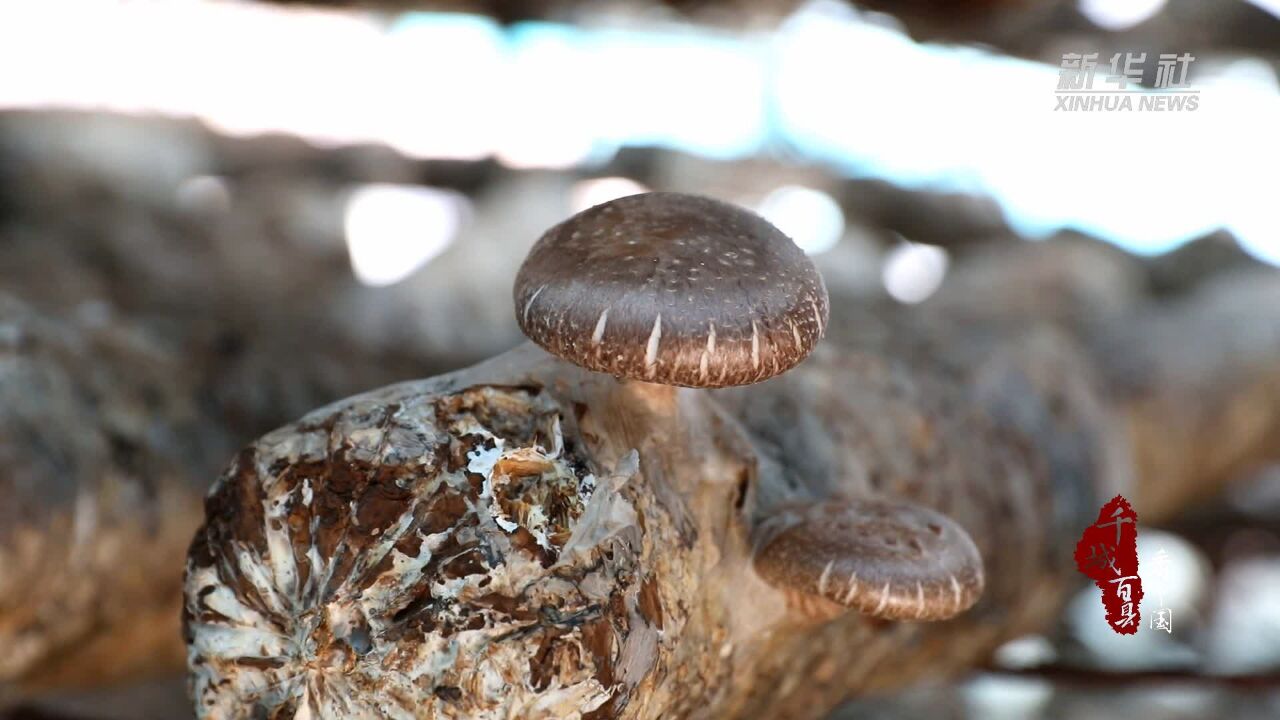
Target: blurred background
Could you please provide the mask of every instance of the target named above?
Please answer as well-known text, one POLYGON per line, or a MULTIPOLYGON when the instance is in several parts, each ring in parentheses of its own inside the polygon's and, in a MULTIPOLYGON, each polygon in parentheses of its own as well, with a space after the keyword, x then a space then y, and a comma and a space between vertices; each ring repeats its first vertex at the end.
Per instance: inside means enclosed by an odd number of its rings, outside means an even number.
MULTIPOLYGON (((271 3, 255 2, 30 2, 0 3, 0 430, 21 441, 0 455, 11 481, 108 465, 140 479, 139 462, 157 463, 191 484, 207 483, 242 443, 331 400, 392 382, 440 373, 499 353, 521 341, 510 307, 510 283, 526 250, 548 226, 597 203, 651 189, 706 193, 758 210, 817 261, 834 295, 848 302, 917 305, 946 283, 1001 284, 1015 271, 1034 302, 1041 272, 1084 257, 1078 305, 1100 316, 1147 301, 1182 298, 1232 272, 1271 272, 1280 259, 1280 3, 1275 0, 871 0, 753 0, 271 3), (1098 53, 1095 89, 1106 89, 1112 55, 1144 55, 1131 109, 1055 110, 1066 54, 1098 53), (1140 110, 1136 98, 1158 95, 1157 56, 1191 54, 1186 81, 1199 98, 1195 110, 1140 110), (991 256, 1039 258, 986 274, 972 269, 991 256)), ((1142 529, 1141 562, 1165 566, 1164 604, 1174 610, 1174 632, 1118 637, 1106 627, 1095 591, 1082 591, 1050 633, 1013 642, 970 679, 852 703, 835 718, 1280 718, 1280 469, 1262 469, 1237 482, 1228 497, 1166 527, 1142 529)), ((7 718, 176 718, 189 716, 181 677, 104 688, 27 694, 0 711, 7 718)), ((0 661, 0 686, 36 675, 19 649, 0 661)), ((11 523, 43 508, 10 506, 0 518, 11 523)), ((16 560, 0 570, 39 576, 16 560)), ((31 686, 56 687, 60 670, 31 686)))

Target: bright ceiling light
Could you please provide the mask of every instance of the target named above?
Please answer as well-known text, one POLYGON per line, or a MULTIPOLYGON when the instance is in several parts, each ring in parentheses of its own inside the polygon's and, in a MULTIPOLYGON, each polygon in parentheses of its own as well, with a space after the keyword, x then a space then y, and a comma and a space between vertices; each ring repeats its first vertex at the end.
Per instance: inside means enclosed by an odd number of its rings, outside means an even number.
POLYGON ((597 205, 623 197, 648 192, 648 188, 642 184, 626 177, 606 177, 579 181, 573 185, 570 191, 570 203, 572 212, 577 213, 597 205))
POLYGON ((209 175, 201 175, 187 178, 176 188, 174 198, 177 206, 186 212, 215 214, 227 212, 231 206, 231 192, 227 182, 223 178, 209 175))
MULTIPOLYGON (((1197 59, 1191 77, 1200 101, 1195 112, 1058 112, 1054 96, 1062 68, 976 49, 915 42, 890 23, 863 15, 840 1, 806 2, 773 32, 735 35, 696 29, 579 27, 556 23, 519 23, 508 28, 480 15, 408 12, 389 24, 376 13, 310 10, 227 2, 139 3, 76 2, 76 23, 67 24, 62 3, 0 3, 0 67, 23 67, 0 82, 0 108, 136 112, 194 118, 229 135, 287 132, 321 146, 385 144, 413 158, 468 159, 495 157, 512 168, 555 168, 594 163, 623 145, 663 147, 716 158, 740 158, 777 146, 849 178, 882 178, 906 189, 990 194, 1018 234, 1041 238, 1068 227, 1114 242, 1133 252, 1155 253, 1224 227, 1253 253, 1280 263, 1280 220, 1270 210, 1271 168, 1280 168, 1280 145, 1271 140, 1280 121, 1280 97, 1273 69, 1257 58, 1235 60, 1215 77, 1209 57, 1197 59), (866 67, 874 64, 893 73, 863 73, 854 88, 826 82, 832 67, 866 67), (1100 177, 1123 180, 1123 202, 1092 202, 1100 177)), ((1162 0, 1077 0, 1094 21, 1109 28, 1140 22, 1161 10, 1162 0)), ((111 147, 90 132, 81 143, 99 155, 111 147)), ((1258 7, 1280 13, 1280 0, 1249 0, 1258 7)), ((1097 88, 1103 88, 1109 57, 1099 57, 1097 88)), ((1149 50, 1145 68, 1159 61, 1149 50)))
POLYGON ((1280 0, 1246 0, 1251 4, 1277 17, 1280 17, 1280 0))
POLYGON ((1079 0, 1079 9, 1089 20, 1099 27, 1109 30, 1123 30, 1137 25, 1156 15, 1166 5, 1166 0, 1079 0))
POLYGON ((466 198, 455 192, 417 186, 372 184, 360 187, 351 193, 346 205, 344 227, 353 272, 361 283, 371 286, 387 286, 403 280, 445 250, 453 241, 469 208, 466 198))
POLYGON ((766 196, 757 209, 760 214, 784 232, 807 254, 813 255, 827 251, 836 245, 844 233, 845 225, 844 216, 837 202, 827 193, 802 186, 782 186, 766 196))
POLYGON ((919 303, 933 294, 941 284, 949 264, 949 256, 943 248, 925 244, 904 242, 889 251, 883 266, 882 277, 886 291, 899 302, 910 304, 919 303))

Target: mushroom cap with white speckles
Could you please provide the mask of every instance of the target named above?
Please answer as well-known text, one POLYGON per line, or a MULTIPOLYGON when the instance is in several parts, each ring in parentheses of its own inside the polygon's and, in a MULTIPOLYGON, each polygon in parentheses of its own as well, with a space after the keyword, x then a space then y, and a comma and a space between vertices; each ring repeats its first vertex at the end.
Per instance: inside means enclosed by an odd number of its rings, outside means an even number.
POLYGON ((590 208, 551 228, 535 245, 517 275, 514 292, 517 319, 525 335, 548 351, 590 370, 656 383, 694 387, 724 387, 759 382, 792 368, 808 355, 822 336, 828 319, 828 294, 816 267, 792 241, 763 218, 737 206, 697 195, 659 192, 625 197, 590 208))

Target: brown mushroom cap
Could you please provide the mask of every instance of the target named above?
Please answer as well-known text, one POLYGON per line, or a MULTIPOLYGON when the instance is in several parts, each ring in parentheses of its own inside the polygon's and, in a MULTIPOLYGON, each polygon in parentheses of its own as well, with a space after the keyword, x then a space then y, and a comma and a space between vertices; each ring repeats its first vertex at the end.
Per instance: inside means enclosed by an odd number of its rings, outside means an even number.
POLYGON ((694 387, 721 387, 759 382, 792 368, 811 352, 823 334, 828 318, 828 293, 814 265, 791 240, 761 217, 734 205, 701 196, 662 192, 629 196, 590 208, 551 228, 535 245, 518 273, 514 291, 517 318, 523 333, 546 350, 588 369, 651 382, 694 387))
POLYGON ((884 500, 830 501, 780 511, 760 526, 762 539, 752 563, 760 576, 782 590, 814 596, 877 618, 903 620, 939 620, 952 617, 972 606, 981 595, 984 581, 982 558, 967 532, 952 520, 932 510, 904 502, 884 500))

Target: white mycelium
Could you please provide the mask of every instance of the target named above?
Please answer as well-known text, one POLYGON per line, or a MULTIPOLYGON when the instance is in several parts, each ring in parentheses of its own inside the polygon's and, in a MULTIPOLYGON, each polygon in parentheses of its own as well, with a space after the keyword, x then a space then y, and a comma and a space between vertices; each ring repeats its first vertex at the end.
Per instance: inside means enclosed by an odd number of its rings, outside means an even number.
POLYGON ((209 519, 197 539, 188 565, 186 619, 193 690, 200 718, 573 718, 609 702, 622 678, 613 669, 627 642, 617 631, 631 620, 608 615, 619 593, 632 593, 633 556, 620 550, 604 555, 597 550, 636 523, 636 516, 620 489, 636 470, 634 459, 607 478, 609 492, 594 493, 596 480, 581 457, 566 450, 557 408, 548 399, 525 391, 483 388, 452 395, 359 399, 267 436, 241 457, 211 491, 209 519))

